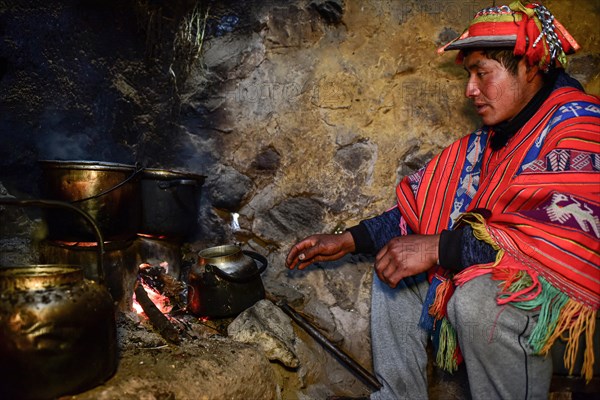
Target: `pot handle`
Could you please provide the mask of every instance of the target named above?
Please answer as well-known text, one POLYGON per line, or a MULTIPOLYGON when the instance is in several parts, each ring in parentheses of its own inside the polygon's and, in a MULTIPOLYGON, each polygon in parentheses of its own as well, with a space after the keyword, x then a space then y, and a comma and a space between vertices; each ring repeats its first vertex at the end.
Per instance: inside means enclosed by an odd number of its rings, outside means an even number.
POLYGON ((70 202, 74 204, 94 199, 98 198, 111 192, 115 190, 124 185, 130 181, 143 171, 145 168, 140 165, 136 163, 134 171, 130 176, 125 179, 114 186, 94 195, 85 198, 72 201, 70 202))
POLYGON ((68 209, 82 216, 92 227, 96 236, 98 243, 98 259, 97 263, 98 273, 98 279, 100 284, 104 284, 104 273, 103 258, 105 253, 104 244, 104 239, 102 233, 94 219, 89 214, 83 210, 66 202, 53 200, 44 200, 40 199, 36 200, 22 200, 11 198, 0 198, 0 205, 18 206, 25 207, 58 208, 63 208, 68 209))
POLYGON ((245 250, 241 252, 257 261, 259 261, 262 265, 253 273, 243 277, 237 277, 227 273, 222 270, 216 266, 211 264, 207 264, 204 269, 208 272, 212 272, 219 277, 225 280, 236 283, 245 283, 259 276, 267 267, 268 263, 267 258, 257 253, 252 251, 245 250))
POLYGON ((268 263, 267 259, 263 256, 260 254, 253 251, 248 250, 244 250, 241 252, 246 255, 261 263, 262 264, 258 269, 258 274, 262 274, 267 267, 268 263))

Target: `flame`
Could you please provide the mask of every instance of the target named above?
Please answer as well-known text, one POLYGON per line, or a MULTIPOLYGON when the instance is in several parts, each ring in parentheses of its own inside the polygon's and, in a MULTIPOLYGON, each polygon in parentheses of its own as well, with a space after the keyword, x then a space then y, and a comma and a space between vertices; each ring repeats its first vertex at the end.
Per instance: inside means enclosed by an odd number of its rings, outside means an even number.
POLYGON ((156 235, 141 233, 137 233, 137 235, 144 238, 155 239, 161 240, 168 239, 168 236, 164 235, 156 235))
POLYGON ((133 310, 134 311, 139 315, 144 314, 144 312, 142 308, 137 301, 136 299, 135 301, 135 296, 134 294, 134 298, 132 306, 133 310))
MULTIPOLYGON (((149 298, 163 314, 169 313, 173 308, 169 298, 157 292, 151 287, 147 285, 141 281, 138 283, 141 284, 145 290, 149 298)), ((140 315, 144 313, 143 309, 136 299, 134 292, 133 298, 132 307, 135 312, 140 315)), ((163 262, 159 265, 164 268, 167 272, 169 267, 168 262, 163 262)), ((152 265, 145 263, 139 265, 140 269, 148 268, 152 265)))
MULTIPOLYGON (((163 314, 167 314, 172 310, 173 306, 170 302, 169 298, 158 293, 153 289, 147 285, 140 282, 146 291, 150 299, 163 314)), ((143 314, 144 312, 141 306, 137 301, 134 293, 133 303, 132 305, 134 310, 139 314, 143 314)))

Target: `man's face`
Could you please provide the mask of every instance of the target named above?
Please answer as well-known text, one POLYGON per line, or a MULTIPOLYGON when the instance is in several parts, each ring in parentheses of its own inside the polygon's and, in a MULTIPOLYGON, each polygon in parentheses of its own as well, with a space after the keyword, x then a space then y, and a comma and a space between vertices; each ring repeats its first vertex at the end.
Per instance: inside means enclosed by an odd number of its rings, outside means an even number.
POLYGON ((497 61, 488 58, 480 51, 472 51, 464 58, 463 65, 469 76, 465 92, 465 96, 472 100, 478 114, 482 119, 485 125, 493 126, 501 122, 509 120, 516 116, 525 106, 535 93, 531 87, 527 84, 526 71, 524 60, 519 63, 517 75, 513 75, 497 61))

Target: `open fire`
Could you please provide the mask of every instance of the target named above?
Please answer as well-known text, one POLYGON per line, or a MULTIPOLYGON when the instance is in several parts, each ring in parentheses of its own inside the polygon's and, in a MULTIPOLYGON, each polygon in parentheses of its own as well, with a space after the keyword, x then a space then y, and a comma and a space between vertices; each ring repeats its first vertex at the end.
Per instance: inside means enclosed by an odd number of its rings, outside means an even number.
POLYGON ((166 273, 168 269, 168 263, 164 262, 160 266, 155 266, 145 263, 141 264, 139 270, 138 278, 135 284, 133 303, 132 307, 135 312, 139 314, 144 314, 150 321, 152 325, 164 339, 172 343, 180 343, 179 333, 168 316, 170 312, 177 308, 185 308, 184 297, 184 285, 179 281, 166 273))
MULTIPOLYGON (((152 283, 147 283, 148 281, 153 282, 157 281, 149 274, 147 275, 142 272, 145 270, 155 270, 160 269, 165 272, 168 268, 168 262, 162 262, 159 267, 154 267, 146 263, 140 265, 140 278, 137 283, 141 285, 146 292, 148 297, 163 314, 169 314, 173 309, 173 305, 169 297, 160 293, 160 286, 164 286, 164 284, 157 287, 153 286, 152 283), (150 275, 150 277, 146 276, 150 275)), ((132 307, 135 312, 139 314, 143 314, 144 310, 136 298, 135 293, 134 294, 132 307)))
POLYGON ((264 355, 290 368, 296 368, 299 364, 295 351, 295 337, 289 321, 282 319, 282 311, 270 302, 264 300, 265 292, 260 275, 268 267, 265 256, 232 245, 218 246, 197 252, 177 241, 153 236, 139 235, 130 240, 89 242, 85 241, 57 240, 40 242, 40 253, 48 263, 56 262, 68 265, 82 265, 87 278, 104 277, 103 283, 118 304, 116 333, 118 337, 110 344, 113 348, 118 345, 119 368, 108 384, 101 385, 98 379, 93 382, 94 387, 60 388, 56 390, 78 393, 78 399, 92 399, 105 392, 111 398, 111 393, 129 393, 129 386, 144 380, 146 386, 179 393, 180 385, 176 383, 185 381, 186 390, 191 390, 187 373, 191 370, 201 370, 212 378, 193 381, 201 392, 223 393, 214 398, 231 398, 231 393, 240 391, 249 398, 275 398, 276 379, 264 355), (233 386, 229 380, 232 376, 241 377, 255 384, 233 386), (197 294, 196 309, 189 307, 188 292, 197 294), (237 318, 238 314, 256 303, 261 307, 237 318), (287 332, 284 342, 278 335, 283 329, 287 332), (139 364, 152 364, 151 368, 139 368, 139 364), (162 378, 161 384, 156 386, 157 373, 162 378), (248 297, 249 288, 254 295, 248 297), (212 308, 203 309, 208 303, 212 308), (264 384, 254 385, 261 380, 264 384))

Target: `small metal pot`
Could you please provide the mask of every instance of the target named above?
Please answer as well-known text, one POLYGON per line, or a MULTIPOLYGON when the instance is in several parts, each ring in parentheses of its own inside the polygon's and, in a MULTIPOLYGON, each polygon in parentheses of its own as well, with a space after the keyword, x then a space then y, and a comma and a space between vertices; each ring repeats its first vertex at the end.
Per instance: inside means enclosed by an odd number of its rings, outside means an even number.
MULTIPOLYGON (((69 161, 43 160, 39 162, 42 168, 41 193, 44 198, 67 202, 78 207, 91 216, 100 228, 106 240, 113 241, 126 240, 135 238, 141 223, 141 205, 139 175, 142 169, 132 165, 91 161, 69 161)), ((60 209, 44 210, 49 231, 49 239, 68 241, 95 241, 96 237, 88 225, 82 222, 81 217, 60 209)))
POLYGON ((260 275, 267 267, 267 259, 260 254, 250 251, 246 251, 235 245, 224 245, 206 249, 199 252, 198 264, 191 269, 189 275, 188 303, 187 310, 194 315, 206 317, 231 317, 237 315, 257 302, 265 298, 265 290, 260 275), (262 265, 257 267, 256 260, 262 265))
POLYGON ((184 172, 155 169, 145 169, 141 175, 142 218, 139 233, 152 236, 163 237, 174 240, 183 240, 195 231, 197 221, 200 190, 205 178, 204 176, 184 172))

